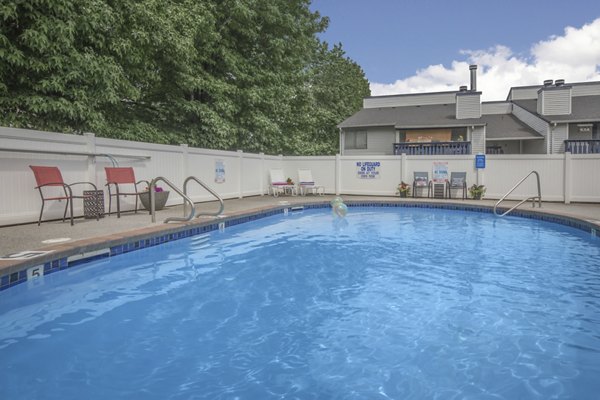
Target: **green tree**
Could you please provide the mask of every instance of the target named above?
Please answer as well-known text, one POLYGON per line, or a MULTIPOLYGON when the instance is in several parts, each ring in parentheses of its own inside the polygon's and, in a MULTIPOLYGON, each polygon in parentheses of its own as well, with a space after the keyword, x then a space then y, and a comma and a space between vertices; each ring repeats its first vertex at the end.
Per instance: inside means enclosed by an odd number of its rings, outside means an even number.
POLYGON ((324 154, 334 154, 339 151, 339 132, 336 125, 362 108, 362 99, 370 94, 369 84, 361 67, 345 55, 341 44, 337 44, 330 50, 325 42, 320 48, 309 70, 308 89, 309 100, 307 112, 303 114, 305 117, 299 129, 305 133, 297 136, 303 140, 297 146, 300 153, 313 155, 324 154))
POLYGON ((133 1, 101 0, 16 0, 0 6, 0 125, 75 133, 90 131, 100 136, 163 143, 186 143, 200 147, 292 154, 332 153, 336 150, 337 136, 336 124, 359 108, 361 98, 368 93, 368 84, 360 67, 346 57, 339 45, 330 50, 316 36, 327 27, 328 20, 309 10, 309 0, 141 0, 133 1))
POLYGON ((0 6, 0 106, 2 113, 2 123, 6 125, 72 132, 97 129, 105 123, 105 118, 100 109, 100 105, 119 102, 124 96, 130 96, 135 90, 126 78, 125 71, 114 59, 97 54, 94 49, 107 45, 106 31, 112 17, 110 10, 103 1, 76 2, 68 0, 17 0, 0 6))

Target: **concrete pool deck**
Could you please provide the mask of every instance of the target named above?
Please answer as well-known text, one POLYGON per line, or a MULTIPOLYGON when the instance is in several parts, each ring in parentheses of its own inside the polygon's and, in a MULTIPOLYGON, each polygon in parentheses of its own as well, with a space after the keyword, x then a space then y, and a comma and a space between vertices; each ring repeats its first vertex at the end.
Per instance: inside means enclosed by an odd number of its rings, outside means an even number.
MULTIPOLYGON (((35 224, 0 227, 0 257, 17 252, 35 250, 52 251, 54 257, 61 254, 67 255, 97 250, 101 244, 104 248, 127 241, 144 239, 149 237, 181 231, 183 227, 201 226, 249 214, 256 214, 271 209, 281 208, 288 205, 319 203, 327 203, 336 196, 331 195, 321 196, 281 196, 276 198, 265 195, 225 201, 224 218, 202 217, 189 222, 173 222, 168 224, 162 223, 165 218, 173 216, 181 217, 183 213, 182 206, 173 206, 157 212, 156 223, 152 223, 150 215, 146 211, 126 212, 119 218, 114 214, 98 220, 77 218, 73 227, 66 221, 53 221, 43 222, 39 227, 35 224), (47 242, 57 239, 67 239, 53 244, 47 242)), ((540 212, 580 220, 600 227, 600 204, 579 203, 566 205, 562 203, 543 203, 541 208, 534 208, 529 203, 521 206, 518 210, 540 212)), ((343 195, 345 202, 362 201, 371 202, 428 203, 451 205, 465 205, 477 207, 493 207, 495 200, 478 200, 407 198, 376 196, 357 196, 343 195)), ((49 257, 42 256, 34 259, 24 260, 0 260, 0 275, 6 272, 12 272, 15 268, 47 261, 49 257)), ((196 204, 197 213, 215 211, 219 208, 217 201, 196 204)), ((517 203, 506 201, 502 206, 509 207, 517 203)))

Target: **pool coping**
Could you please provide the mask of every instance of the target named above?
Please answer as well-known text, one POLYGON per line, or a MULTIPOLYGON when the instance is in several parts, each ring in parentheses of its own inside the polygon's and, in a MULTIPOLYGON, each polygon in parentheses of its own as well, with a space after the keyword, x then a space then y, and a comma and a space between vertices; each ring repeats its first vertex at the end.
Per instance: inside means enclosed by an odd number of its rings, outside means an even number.
MULTIPOLYGON (((272 205, 235 212, 222 218, 198 219, 177 224, 163 224, 106 235, 45 247, 38 250, 50 252, 27 260, 0 260, 0 291, 42 276, 79 265, 101 257, 109 257, 212 231, 286 212, 304 209, 326 208, 330 206, 329 201, 307 201, 301 203, 281 205, 272 205)), ((345 202, 349 207, 394 207, 442 209, 488 213, 493 213, 493 206, 486 205, 445 202, 424 202, 400 200, 349 200, 345 202)), ((538 209, 517 209, 512 212, 511 216, 534 219, 561 224, 585 231, 595 236, 600 229, 600 221, 587 219, 557 212, 549 212, 538 209)))

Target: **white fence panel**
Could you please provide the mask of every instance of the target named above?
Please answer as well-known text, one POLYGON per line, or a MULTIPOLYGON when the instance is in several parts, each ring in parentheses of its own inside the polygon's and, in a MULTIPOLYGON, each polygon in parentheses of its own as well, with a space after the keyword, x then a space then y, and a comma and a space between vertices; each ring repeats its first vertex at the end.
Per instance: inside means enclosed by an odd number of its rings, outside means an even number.
MULTIPOLYGON (((88 173, 88 157, 14 152, 5 149, 59 152, 87 152, 87 140, 84 136, 67 135, 22 129, 7 128, 1 127, 0 132, 0 146, 3 150, 0 154, 0 183, 5 190, 0 203, 0 224, 5 225, 26 222, 37 221, 41 205, 41 199, 35 187, 36 183, 29 165, 51 166, 60 163, 63 179, 67 182, 89 181, 91 177, 88 173)), ((51 201, 45 203, 44 218, 62 218, 66 202, 51 201)), ((65 194, 57 188, 50 188, 45 192, 51 196, 65 194)), ((74 204, 76 211, 82 209, 81 201, 74 204)), ((81 190, 89 188, 82 185, 75 188, 77 194, 81 190)))
POLYGON ((571 179, 571 200, 583 202, 600 202, 600 156, 596 154, 591 155, 572 155, 570 181, 571 179))
POLYGON ((247 196, 262 195, 263 193, 262 187, 264 178, 262 173, 263 159, 263 155, 248 154, 244 153, 241 181, 242 185, 242 196, 247 196))
POLYGON ((324 156, 322 157, 316 156, 310 157, 286 157, 284 165, 285 165, 284 172, 287 176, 291 177, 295 183, 298 183, 298 169, 310 169, 316 185, 320 185, 324 187, 325 193, 331 194, 335 194, 336 172, 336 165, 335 156, 324 156))
MULTIPOLYGON (((187 170, 183 179, 189 176, 194 176, 216 191, 223 199, 239 197, 239 186, 241 163, 241 158, 238 153, 194 148, 188 148, 188 155, 187 170), (215 183, 217 161, 222 162, 225 170, 224 178, 224 182, 220 183, 215 183)), ((188 193, 193 202, 208 201, 216 200, 213 196, 194 181, 190 181, 188 185, 188 193)))
MULTIPOLYGON (((79 182, 88 180, 87 171, 87 157, 47 155, 37 155, 33 159, 30 154, 22 153, 12 153, 2 152, 0 159, 0 179, 1 185, 4 189, 0 205, 0 225, 6 225, 27 222, 37 221, 41 205, 41 200, 38 192, 35 188, 36 182, 29 165, 51 166, 60 165, 63 178, 66 182, 79 182)), ((44 218, 62 218, 65 206, 65 201, 51 201, 45 203, 44 218)), ((48 196, 64 196, 62 189, 54 188, 49 188, 46 192, 48 196)), ((83 185, 74 186, 75 193, 80 194, 84 190, 93 188, 83 185)), ((77 200, 74 204, 75 214, 82 212, 82 202, 77 200)))
POLYGON ((406 172, 404 175, 404 182, 412 185, 414 178, 414 172, 428 172, 429 176, 429 179, 433 179, 433 170, 435 162, 448 162, 448 171, 449 177, 452 172, 466 172, 467 174, 466 181, 469 186, 477 182, 477 173, 474 167, 474 156, 448 156, 444 157, 434 156, 407 156, 407 165, 406 172))
POLYGON ((341 194, 372 195, 395 195, 396 189, 401 180, 401 158, 397 156, 343 156, 341 159, 341 194), (362 168, 358 164, 364 165, 365 162, 380 163, 377 167, 378 177, 370 179, 362 179, 358 169, 362 168))
MULTIPOLYGON (((580 155, 488 155, 485 169, 475 170, 474 156, 339 156, 287 157, 203 149, 100 138, 88 133, 83 136, 0 127, 0 182, 6 190, 0 202, 0 225, 37 221, 41 203, 29 165, 59 166, 66 182, 92 181, 105 191, 105 202, 108 207, 108 197, 104 167, 113 165, 110 159, 100 154, 109 154, 116 157, 120 166, 132 166, 138 180, 164 176, 180 189, 186 176, 194 175, 207 184, 224 198, 235 198, 268 193, 270 169, 283 169, 285 176, 298 182, 298 169, 311 169, 315 183, 325 186, 325 192, 347 194, 383 196, 395 195, 397 185, 402 181, 412 185, 414 172, 427 171, 432 179, 434 162, 448 162, 448 172, 466 172, 468 187, 474 183, 485 184, 487 189, 486 198, 499 199, 523 177, 533 170, 539 171, 541 179, 542 198, 546 201, 561 201, 600 202, 600 154, 580 155), (376 176, 366 178, 359 171, 365 162, 376 163, 376 176), (218 162, 225 167, 225 181, 216 183, 215 169, 218 162), (44 154, 43 151, 84 153, 79 155, 44 154), (30 152, 16 152, 23 149, 30 152)), ((538 194, 535 178, 531 177, 508 198, 520 199, 538 194)), ((189 194, 195 202, 214 200, 210 194, 192 181, 189 186, 189 194)), ((47 202, 43 219, 62 217, 65 202, 47 202)), ((168 205, 181 204, 182 198, 172 190, 168 205)), ((135 197, 123 199, 123 210, 132 209, 135 197)), ((82 215, 82 202, 74 202, 75 215, 82 215)), ((169 190, 164 183, 159 183, 164 189, 169 190)))
MULTIPOLYGON (((0 203, 0 225, 37 221, 41 204, 34 177, 28 165, 43 165, 60 167, 65 182, 91 181, 105 191, 105 204, 108 210, 108 195, 104 168, 113 166, 111 159, 103 156, 89 156, 85 154, 109 154, 117 159, 120 167, 133 166, 137 180, 150 180, 161 175, 181 189, 185 178, 191 175, 196 176, 225 198, 236 198, 241 196, 256 195, 266 192, 268 177, 265 173, 267 166, 282 168, 282 158, 237 152, 189 148, 185 146, 155 144, 95 137, 92 133, 83 136, 8 128, 0 128, 0 179, 3 186, 10 187, 10 196, 6 196, 0 203), (225 182, 215 183, 216 160, 223 161, 225 168, 225 182), (86 153, 82 155, 61 155, 34 153, 37 151, 46 151, 86 153), (29 153, 15 150, 34 151, 29 153)), ((50 219, 62 217, 65 202, 46 202, 43 219, 50 219)), ((215 198, 194 182, 189 182, 189 192, 193 201, 207 201, 215 198)), ((182 198, 162 181, 158 185, 171 192, 167 205, 182 204, 182 198)), ((135 203, 135 196, 121 197, 122 210, 132 210, 135 203)), ((82 201, 74 201, 74 213, 77 217, 83 213, 82 201)), ((142 191, 147 185, 142 184, 137 187, 142 191)))
MULTIPOLYGON (((488 156, 486 165, 484 183, 487 189, 486 198, 500 198, 504 195, 521 179, 534 170, 538 172, 540 177, 542 200, 547 201, 564 201, 564 155, 502 155, 498 156, 488 156)), ((519 200, 528 197, 537 195, 537 183, 533 174, 507 198, 519 200)))

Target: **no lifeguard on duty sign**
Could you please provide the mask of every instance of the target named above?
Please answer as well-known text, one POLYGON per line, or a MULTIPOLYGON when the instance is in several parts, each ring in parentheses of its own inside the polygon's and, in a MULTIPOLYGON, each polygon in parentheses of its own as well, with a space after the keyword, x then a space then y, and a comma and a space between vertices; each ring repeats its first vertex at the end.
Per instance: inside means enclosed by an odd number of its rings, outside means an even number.
POLYGON ((485 154, 477 154, 475 157, 475 168, 478 169, 485 169, 486 165, 486 158, 485 154))

